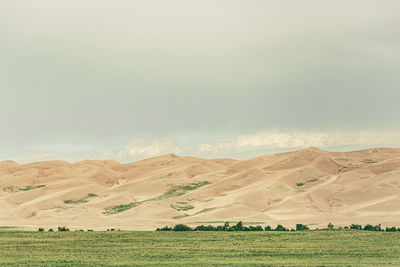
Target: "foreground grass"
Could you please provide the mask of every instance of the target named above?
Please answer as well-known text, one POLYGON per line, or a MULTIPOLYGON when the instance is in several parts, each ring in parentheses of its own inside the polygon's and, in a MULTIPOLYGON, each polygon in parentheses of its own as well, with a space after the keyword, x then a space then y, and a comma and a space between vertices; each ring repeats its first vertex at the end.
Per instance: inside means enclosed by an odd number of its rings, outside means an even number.
POLYGON ((383 266, 387 265, 400 266, 400 233, 357 231, 312 231, 290 232, 124 232, 36 232, 0 231, 0 265, 56 266, 81 265, 87 266, 134 265, 169 265, 173 266, 182 265, 201 266, 220 265, 233 266, 264 265, 281 266, 383 266))

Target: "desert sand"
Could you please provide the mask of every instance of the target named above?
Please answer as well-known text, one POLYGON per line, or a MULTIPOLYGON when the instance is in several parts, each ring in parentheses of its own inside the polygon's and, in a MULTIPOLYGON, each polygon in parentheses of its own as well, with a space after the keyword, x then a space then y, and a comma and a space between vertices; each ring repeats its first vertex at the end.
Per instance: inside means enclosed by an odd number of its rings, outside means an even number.
POLYGON ((330 221, 336 226, 369 223, 400 227, 400 149, 390 148, 376 148, 350 152, 328 152, 313 148, 303 150, 255 157, 247 160, 219 159, 204 159, 170 154, 126 164, 110 160, 88 160, 72 163, 61 161, 51 161, 22 164, 11 161, 0 161, 0 226, 18 226, 29 229, 66 226, 72 229, 86 229, 103 230, 110 228, 137 230, 153 230, 157 227, 182 223, 193 225, 215 223, 226 221, 242 221, 265 225, 281 224, 290 227, 298 223, 308 224, 312 228, 325 227, 330 221))

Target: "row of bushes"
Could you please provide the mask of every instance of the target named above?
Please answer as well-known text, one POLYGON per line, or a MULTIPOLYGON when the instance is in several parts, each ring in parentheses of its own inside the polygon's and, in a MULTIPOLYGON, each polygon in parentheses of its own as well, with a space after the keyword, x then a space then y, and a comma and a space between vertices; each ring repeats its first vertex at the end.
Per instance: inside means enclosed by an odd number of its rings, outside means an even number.
MULTIPOLYGON (((70 229, 65 227, 66 226, 60 227, 60 226, 56 229, 60 232, 66 232, 70 231, 70 229)), ((45 229, 43 228, 38 228, 38 231, 41 232, 45 231, 45 229)), ((49 232, 53 232, 55 231, 51 228, 49 228, 48 230, 49 232)), ((85 230, 80 229, 82 230, 76 230, 74 231, 79 231, 83 232, 85 230)), ((90 232, 94 230, 89 229, 86 231, 90 232)))
MULTIPOLYGON (((287 228, 281 225, 277 225, 275 229, 270 226, 266 226, 263 228, 260 226, 249 226, 247 227, 243 225, 243 222, 239 221, 236 225, 230 226, 228 221, 223 225, 217 226, 207 225, 209 226, 201 225, 197 226, 193 228, 189 226, 182 224, 178 224, 173 227, 166 226, 162 228, 157 228, 156 231, 299 231, 310 230, 308 226, 303 224, 296 224, 296 228, 287 228)), ((379 225, 372 225, 368 224, 363 227, 361 225, 353 224, 350 226, 335 228, 333 224, 329 223, 326 229, 331 230, 350 230, 348 229, 371 231, 382 231, 391 232, 400 231, 400 228, 392 227, 387 227, 384 230, 379 223, 379 225)), ((319 230, 318 228, 315 230, 319 230)))
MULTIPOLYGON (((173 227, 166 226, 162 228, 157 228, 156 231, 289 231, 289 229, 281 225, 277 225, 277 227, 273 229, 271 226, 265 226, 264 228, 261 226, 244 226, 242 220, 235 225, 230 226, 228 221, 222 226, 214 226, 210 225, 206 226, 204 225, 200 225, 193 228, 189 226, 182 224, 178 224, 173 227)), ((290 230, 293 231, 309 230, 308 226, 301 224, 297 224, 295 229, 290 230)))

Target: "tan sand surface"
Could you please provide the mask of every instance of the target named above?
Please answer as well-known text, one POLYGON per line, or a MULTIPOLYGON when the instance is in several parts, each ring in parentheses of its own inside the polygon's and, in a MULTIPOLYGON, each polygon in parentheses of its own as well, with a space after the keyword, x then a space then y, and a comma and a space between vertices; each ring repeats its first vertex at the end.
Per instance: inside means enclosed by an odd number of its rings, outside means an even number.
POLYGON ((309 224, 312 228, 325 227, 331 221, 335 226, 366 223, 400 227, 400 149, 390 148, 377 148, 348 152, 330 152, 308 147, 303 150, 255 157, 247 160, 219 159, 205 159, 190 157, 182 157, 172 154, 152 158, 123 165, 113 160, 87 160, 75 163, 60 161, 50 161, 21 164, 11 161, 0 162, 0 226, 19 226, 27 228, 67 226, 73 229, 88 229, 103 230, 109 228, 152 230, 160 226, 182 223, 191 224, 230 221, 241 221, 272 225, 281 224, 292 227, 297 223, 309 224))

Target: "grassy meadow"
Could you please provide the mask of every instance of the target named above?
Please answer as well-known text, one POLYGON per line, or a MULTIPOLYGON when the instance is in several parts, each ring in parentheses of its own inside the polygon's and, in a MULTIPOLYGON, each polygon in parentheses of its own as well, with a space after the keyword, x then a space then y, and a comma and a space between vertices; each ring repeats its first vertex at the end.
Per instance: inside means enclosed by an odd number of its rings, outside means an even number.
POLYGON ((132 231, 98 232, 35 232, 2 230, 0 234, 0 265, 7 266, 15 265, 22 266, 108 266, 112 265, 135 266, 152 265, 157 266, 164 265, 177 266, 181 265, 194 266, 211 266, 215 265, 236 266, 388 266, 400 266, 400 232, 375 232, 351 230, 335 231, 261 232, 140 232, 132 231))

